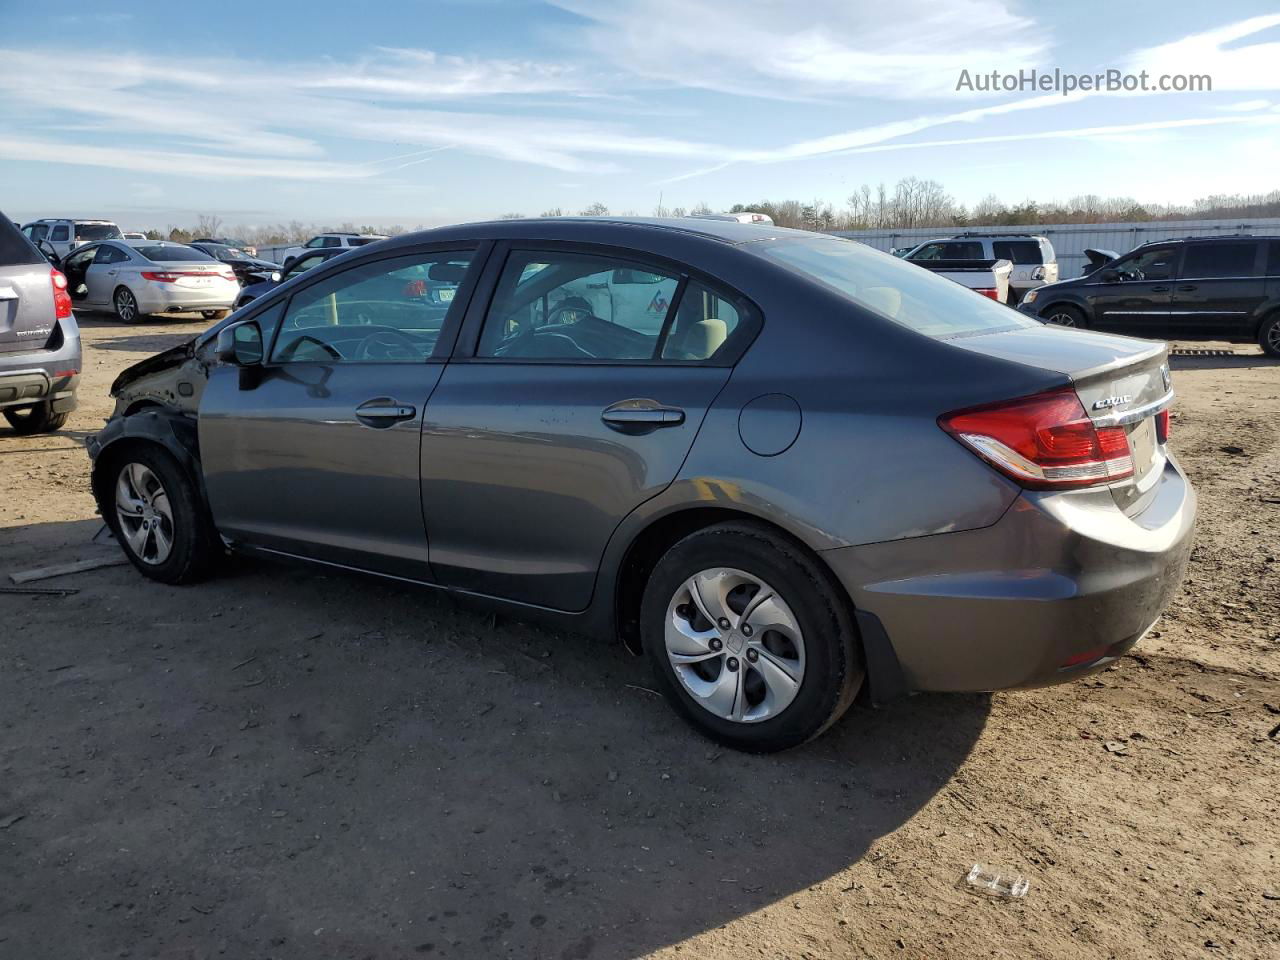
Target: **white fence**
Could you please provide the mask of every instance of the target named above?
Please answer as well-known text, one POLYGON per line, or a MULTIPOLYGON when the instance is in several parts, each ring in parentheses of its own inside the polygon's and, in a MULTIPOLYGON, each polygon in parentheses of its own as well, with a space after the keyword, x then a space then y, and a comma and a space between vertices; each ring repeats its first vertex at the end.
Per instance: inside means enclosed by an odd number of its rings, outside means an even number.
POLYGON ((1087 260, 1082 252, 1087 248, 1102 248, 1124 253, 1143 243, 1176 237, 1207 236, 1240 233, 1280 235, 1280 218, 1166 221, 959 228, 950 230, 936 227, 892 230, 836 231, 837 235, 861 241, 881 250, 914 246, 926 240, 954 235, 959 232, 982 234, 1024 233, 1047 237, 1055 247, 1062 279, 1080 276, 1087 260))

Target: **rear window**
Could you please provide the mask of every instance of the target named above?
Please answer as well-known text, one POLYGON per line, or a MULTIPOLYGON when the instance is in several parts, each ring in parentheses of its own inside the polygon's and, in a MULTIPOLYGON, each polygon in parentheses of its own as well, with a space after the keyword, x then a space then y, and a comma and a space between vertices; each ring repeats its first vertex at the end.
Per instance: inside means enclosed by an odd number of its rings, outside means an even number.
POLYGON ((970 335, 1004 329, 1037 326, 1037 322, 948 279, 936 275, 916 265, 855 242, 832 238, 775 241, 751 246, 769 259, 832 289, 853 302, 914 331, 936 338, 970 335))
POLYGON ((0 213, 0 265, 35 264, 46 263, 45 259, 36 248, 8 218, 0 213))
POLYGON ((95 241, 115 239, 123 239, 123 235, 118 226, 111 224, 82 224, 76 223, 75 228, 77 240, 88 241, 95 241))
POLYGON ((198 261, 215 262, 213 258, 201 251, 184 245, 150 245, 134 244, 133 249, 149 260, 156 262, 198 261))
POLYGON ((993 254, 996 259, 1006 259, 1015 264, 1034 264, 1038 265, 1043 263, 1042 252, 1039 242, 1032 240, 1020 240, 1016 241, 993 241, 993 254))
POLYGON ((1232 243, 1191 244, 1187 247, 1180 276, 1187 279, 1210 278, 1248 277, 1258 276, 1255 268, 1257 244, 1253 242, 1232 243))

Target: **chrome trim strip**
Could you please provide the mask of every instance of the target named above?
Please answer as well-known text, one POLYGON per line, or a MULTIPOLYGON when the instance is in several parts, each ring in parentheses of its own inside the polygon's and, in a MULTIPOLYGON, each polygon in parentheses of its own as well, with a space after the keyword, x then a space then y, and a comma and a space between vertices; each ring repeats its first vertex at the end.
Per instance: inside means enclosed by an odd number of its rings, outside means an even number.
POLYGON ((1160 398, 1147 404, 1121 412, 1113 412, 1107 415, 1093 419, 1095 426, 1120 426, 1138 422, 1151 416, 1170 406, 1175 396, 1175 391, 1171 390, 1160 398))

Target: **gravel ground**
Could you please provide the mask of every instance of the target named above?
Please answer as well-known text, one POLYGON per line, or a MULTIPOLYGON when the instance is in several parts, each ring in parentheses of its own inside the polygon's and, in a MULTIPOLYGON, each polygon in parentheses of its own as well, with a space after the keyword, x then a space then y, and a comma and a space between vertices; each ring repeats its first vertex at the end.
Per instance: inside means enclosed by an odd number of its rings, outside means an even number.
MULTIPOLYGON (((1174 447, 1202 493, 1199 535, 1186 584, 1152 634, 1119 664, 1094 677, 1048 690, 980 696, 919 696, 880 710, 856 708, 819 742, 777 757, 747 757, 715 748, 686 729, 650 690, 642 664, 617 648, 546 631, 373 579, 246 561, 215 581, 189 588, 160 587, 119 566, 43 582, 80 590, 66 597, 0 596, 0 958, 50 958, 676 957, 1274 957, 1280 955, 1280 756, 1280 704, 1280 366, 1238 347, 1236 357, 1175 360, 1174 447), (960 882, 975 860, 1007 866, 1030 878, 1030 894, 1018 903, 974 897, 960 882)), ((81 442, 108 415, 107 385, 118 370, 203 328, 180 320, 121 326, 106 317, 86 317, 82 406, 62 433, 33 440, 0 430, 0 575, 50 561, 101 555, 81 442)))

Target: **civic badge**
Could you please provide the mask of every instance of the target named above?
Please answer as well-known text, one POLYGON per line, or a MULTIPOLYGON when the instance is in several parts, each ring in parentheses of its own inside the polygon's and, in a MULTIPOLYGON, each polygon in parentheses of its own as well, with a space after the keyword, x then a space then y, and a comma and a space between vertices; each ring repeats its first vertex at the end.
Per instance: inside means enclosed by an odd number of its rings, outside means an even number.
POLYGON ((1113 408, 1119 406, 1129 403, 1132 399, 1132 395, 1120 395, 1103 398, 1097 401, 1093 404, 1093 409, 1097 410, 1113 408))

